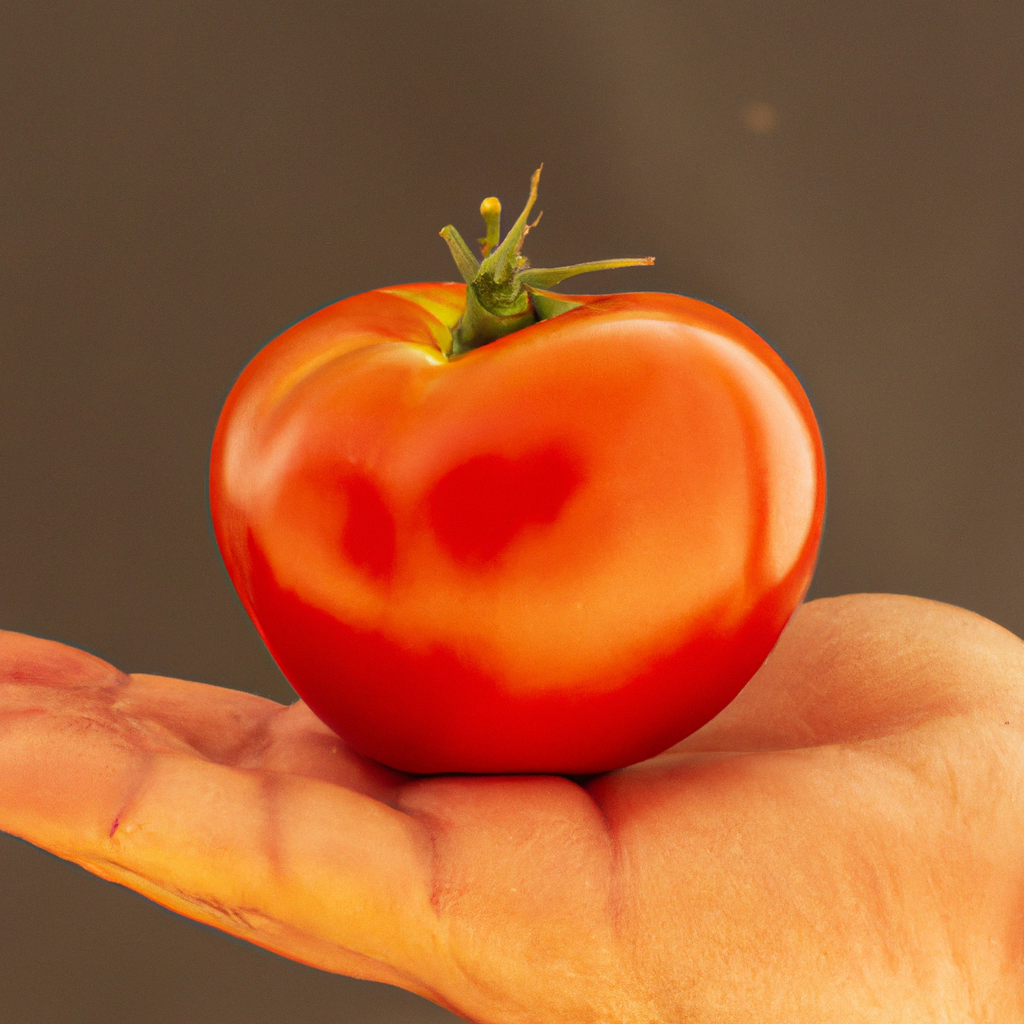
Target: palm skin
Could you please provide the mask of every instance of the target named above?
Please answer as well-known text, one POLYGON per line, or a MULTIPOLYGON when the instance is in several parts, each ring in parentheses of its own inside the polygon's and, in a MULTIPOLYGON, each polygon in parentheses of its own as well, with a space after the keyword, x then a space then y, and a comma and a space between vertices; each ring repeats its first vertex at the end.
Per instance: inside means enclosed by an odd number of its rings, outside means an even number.
POLYGON ((0 632, 0 827, 198 920, 322 969, 402 985, 470 1020, 498 1024, 658 1024, 768 1022, 1024 1021, 1024 852, 1024 643, 994 624, 960 609, 912 598, 857 594, 801 607, 761 671, 714 721, 658 758, 585 781, 543 776, 413 778, 356 756, 300 703, 289 707, 235 691, 152 676, 125 676, 87 653, 16 634, 0 632))

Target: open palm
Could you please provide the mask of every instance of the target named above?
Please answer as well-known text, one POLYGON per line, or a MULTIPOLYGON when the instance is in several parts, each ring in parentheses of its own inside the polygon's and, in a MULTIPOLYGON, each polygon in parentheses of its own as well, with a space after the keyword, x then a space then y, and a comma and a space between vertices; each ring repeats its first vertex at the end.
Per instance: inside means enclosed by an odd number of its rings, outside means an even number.
POLYGON ((0 632, 0 827, 142 893, 176 911, 325 970, 396 984, 432 999, 467 1019, 493 1024, 1024 1020, 1024 741, 1024 644, 994 624, 962 610, 912 598, 860 595, 810 603, 799 610, 766 664, 731 705, 703 729, 656 759, 587 780, 543 776, 418 778, 391 771, 352 752, 300 703, 289 707, 236 691, 153 676, 127 676, 86 653, 17 634, 0 632))

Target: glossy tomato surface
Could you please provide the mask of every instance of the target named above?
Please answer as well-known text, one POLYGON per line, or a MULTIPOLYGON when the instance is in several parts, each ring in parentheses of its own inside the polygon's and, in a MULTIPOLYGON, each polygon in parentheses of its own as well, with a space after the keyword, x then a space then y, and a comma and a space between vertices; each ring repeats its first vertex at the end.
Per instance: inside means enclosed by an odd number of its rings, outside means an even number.
POLYGON ((819 433, 807 397, 780 357, 750 329, 723 311, 696 300, 657 292, 572 298, 583 305, 448 361, 444 354, 466 298, 462 284, 419 284, 356 295, 316 312, 268 344, 242 373, 222 412, 213 447, 210 494, 216 535, 231 578, 280 669, 315 713, 357 751, 407 772, 590 774, 651 757, 705 724, 730 702, 767 656, 811 580, 824 512, 824 465, 819 433))

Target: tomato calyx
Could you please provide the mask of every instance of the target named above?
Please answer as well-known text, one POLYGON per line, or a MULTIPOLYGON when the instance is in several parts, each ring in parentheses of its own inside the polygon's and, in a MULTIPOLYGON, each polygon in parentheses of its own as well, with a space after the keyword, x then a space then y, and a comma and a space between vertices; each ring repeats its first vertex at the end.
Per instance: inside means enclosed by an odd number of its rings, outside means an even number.
POLYGON ((545 290, 570 277, 595 271, 654 264, 654 257, 593 261, 551 269, 531 268, 521 251, 526 235, 539 222, 541 214, 530 224, 529 215, 536 201, 542 165, 532 175, 530 193, 524 209, 504 239, 499 242, 501 205, 496 197, 485 198, 480 208, 487 233, 480 240, 483 261, 479 261, 455 228, 449 224, 439 233, 447 244, 466 285, 466 309, 452 333, 453 340, 449 357, 453 358, 542 320, 549 319, 580 305, 545 290))

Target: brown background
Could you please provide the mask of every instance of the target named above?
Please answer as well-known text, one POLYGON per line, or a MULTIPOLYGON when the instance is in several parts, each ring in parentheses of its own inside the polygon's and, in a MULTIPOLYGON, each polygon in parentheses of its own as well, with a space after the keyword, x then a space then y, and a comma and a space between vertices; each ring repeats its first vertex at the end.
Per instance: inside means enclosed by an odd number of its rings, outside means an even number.
MULTIPOLYGON (((543 159, 543 224, 529 239, 536 266, 651 252, 658 266, 593 279, 594 290, 677 290, 721 304, 757 327, 798 371, 820 418, 831 478, 826 531, 813 595, 869 590, 913 593, 964 605, 1024 633, 1024 293, 1021 286, 1024 237, 1024 7, 1017 1, 828 4, 723 0, 371 3, 35 1, 0 14, 0 625, 82 646, 125 668, 226 684, 289 700, 289 693, 233 595, 213 543, 206 504, 206 461, 218 410, 238 371, 261 344, 310 310, 341 296, 382 285, 455 276, 437 230, 450 221, 475 238, 479 199, 497 193, 510 211, 525 199, 529 174, 543 159), (774 108, 776 125, 749 115, 755 102, 774 108)), ((451 1021, 449 1014, 395 989, 317 973, 191 924, 7 836, 0 839, 0 1023, 5 1024, 244 1024, 451 1021)))

